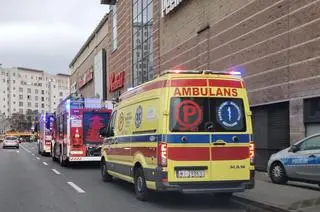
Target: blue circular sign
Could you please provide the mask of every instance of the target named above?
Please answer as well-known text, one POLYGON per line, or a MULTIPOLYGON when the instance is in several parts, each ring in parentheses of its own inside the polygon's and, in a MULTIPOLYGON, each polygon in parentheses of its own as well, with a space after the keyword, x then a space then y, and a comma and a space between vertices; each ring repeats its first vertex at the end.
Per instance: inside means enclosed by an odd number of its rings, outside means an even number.
POLYGON ((142 108, 140 104, 136 110, 135 119, 135 124, 136 128, 139 128, 141 126, 142 120, 142 108))
POLYGON ((233 128, 238 126, 241 120, 242 116, 240 107, 234 102, 232 101, 224 101, 218 108, 217 113, 217 117, 219 124, 226 128, 233 128))

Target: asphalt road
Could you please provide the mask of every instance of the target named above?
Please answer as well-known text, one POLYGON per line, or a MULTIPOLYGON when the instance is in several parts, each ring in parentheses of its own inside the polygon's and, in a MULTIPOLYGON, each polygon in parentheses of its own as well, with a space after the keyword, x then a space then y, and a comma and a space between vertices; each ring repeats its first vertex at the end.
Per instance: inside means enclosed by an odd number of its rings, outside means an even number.
POLYGON ((237 202, 231 201, 226 204, 215 201, 213 195, 183 195, 179 193, 153 193, 149 202, 141 202, 136 199, 132 185, 119 180, 115 180, 111 183, 105 183, 101 181, 99 168, 97 164, 77 164, 67 168, 61 167, 58 163, 51 161, 51 158, 38 155, 35 143, 23 143, 19 150, 13 149, 0 149, 0 211, 20 212, 35 212, 39 211, 48 212, 75 212, 112 211, 129 212, 137 211, 141 212, 174 211, 200 211, 206 212, 225 211, 229 212, 252 211, 265 211, 263 210, 237 202))

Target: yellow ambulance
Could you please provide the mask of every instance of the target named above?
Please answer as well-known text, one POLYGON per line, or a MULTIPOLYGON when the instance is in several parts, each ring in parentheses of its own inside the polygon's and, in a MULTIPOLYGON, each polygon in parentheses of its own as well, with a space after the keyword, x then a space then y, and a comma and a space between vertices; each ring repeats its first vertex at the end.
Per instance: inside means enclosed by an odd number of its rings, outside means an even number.
POLYGON ((233 192, 241 192, 254 187, 254 144, 252 140, 252 132, 251 113, 244 84, 238 72, 220 72, 191 70, 187 71, 174 70, 164 72, 158 78, 127 91, 120 96, 114 109, 109 125, 100 131, 101 136, 105 137, 102 148, 101 173, 104 181, 111 181, 113 177, 128 181, 134 184, 136 195, 139 200, 147 200, 149 190, 162 191, 179 191, 183 193, 215 193, 225 197, 230 197, 233 192))

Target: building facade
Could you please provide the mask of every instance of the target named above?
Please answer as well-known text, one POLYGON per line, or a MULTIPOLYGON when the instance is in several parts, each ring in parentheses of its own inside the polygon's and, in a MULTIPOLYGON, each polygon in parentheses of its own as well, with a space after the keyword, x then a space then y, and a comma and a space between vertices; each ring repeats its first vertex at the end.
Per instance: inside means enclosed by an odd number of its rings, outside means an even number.
POLYGON ((271 153, 287 147, 303 137, 320 131, 320 10, 320 1, 308 0, 239 0, 235 1, 201 0, 186 0, 172 1, 162 0, 161 14, 159 31, 160 41, 160 62, 156 64, 160 70, 171 69, 208 69, 225 71, 230 70, 238 70, 242 72, 246 85, 253 113, 254 133, 257 151, 257 167, 264 169, 271 153))
POLYGON ((108 4, 111 9, 108 15, 106 36, 106 63, 105 76, 107 92, 107 99, 118 95, 126 90, 154 78, 161 72, 168 69, 208 69, 220 71, 236 70, 241 72, 245 81, 251 106, 254 126, 254 137, 257 152, 256 163, 258 168, 265 169, 267 160, 272 153, 284 148, 307 136, 320 131, 320 0, 239 0, 235 1, 199 0, 101 0, 101 4, 108 4))
POLYGON ((39 113, 44 112, 54 112, 61 99, 62 99, 69 95, 69 75, 63 74, 52 75, 41 70, 39 70, 17 67, 19 68, 4 68, 0 67, 0 84, 1 82, 0 91, 0 113, 6 117, 11 117, 12 114, 17 113, 21 113, 25 114, 27 110, 38 111, 39 113))

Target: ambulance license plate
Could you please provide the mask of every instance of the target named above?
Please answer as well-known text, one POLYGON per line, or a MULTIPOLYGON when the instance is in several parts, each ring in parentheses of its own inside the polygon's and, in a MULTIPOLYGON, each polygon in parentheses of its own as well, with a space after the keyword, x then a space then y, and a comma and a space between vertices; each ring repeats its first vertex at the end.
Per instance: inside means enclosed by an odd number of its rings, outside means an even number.
POLYGON ((177 178, 203 178, 205 175, 205 171, 203 170, 177 170, 176 173, 177 178))

